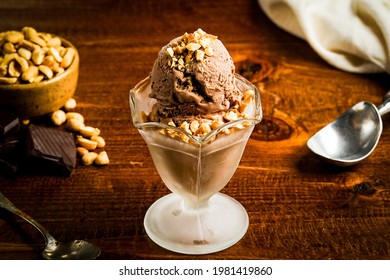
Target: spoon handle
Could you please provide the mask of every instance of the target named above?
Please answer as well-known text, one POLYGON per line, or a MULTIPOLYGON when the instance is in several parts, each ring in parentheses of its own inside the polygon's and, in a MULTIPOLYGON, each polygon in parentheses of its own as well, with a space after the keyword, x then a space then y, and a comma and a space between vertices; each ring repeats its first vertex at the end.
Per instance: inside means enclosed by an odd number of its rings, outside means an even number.
POLYGON ((380 115, 382 116, 390 112, 390 90, 384 97, 382 104, 381 104, 377 107, 380 115))
POLYGON ((56 241, 42 225, 36 221, 30 216, 21 210, 16 207, 9 199, 5 197, 3 193, 0 192, 0 207, 5 209, 17 215, 29 223, 33 226, 44 236, 46 244, 55 243, 56 241))

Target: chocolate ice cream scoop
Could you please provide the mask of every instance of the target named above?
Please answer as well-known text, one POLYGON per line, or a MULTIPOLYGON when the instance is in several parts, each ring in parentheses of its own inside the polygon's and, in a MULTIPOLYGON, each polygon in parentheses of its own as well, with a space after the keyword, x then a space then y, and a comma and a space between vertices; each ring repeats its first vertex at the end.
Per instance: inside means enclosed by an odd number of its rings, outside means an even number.
POLYGON ((203 30, 199 29, 191 34, 186 33, 182 36, 175 39, 161 49, 155 62, 151 73, 152 87, 151 97, 157 100, 154 112, 155 120, 159 122, 159 117, 166 118, 180 116, 192 116, 214 114, 222 111, 226 111, 231 107, 241 102, 243 94, 237 89, 235 81, 235 67, 232 59, 226 48, 217 37, 206 33, 203 30))

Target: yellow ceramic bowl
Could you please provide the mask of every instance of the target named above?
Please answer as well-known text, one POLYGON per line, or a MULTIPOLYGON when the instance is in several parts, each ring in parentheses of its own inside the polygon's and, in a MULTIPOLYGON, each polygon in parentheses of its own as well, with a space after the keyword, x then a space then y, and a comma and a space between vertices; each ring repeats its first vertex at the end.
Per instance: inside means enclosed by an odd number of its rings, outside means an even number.
POLYGON ((60 37, 62 41, 62 45, 66 47, 72 47, 76 52, 72 64, 61 74, 49 80, 45 80, 41 82, 28 84, 16 84, 6 85, 0 84, 0 105, 13 109, 21 116, 28 117, 41 116, 52 112, 62 107, 68 99, 73 96, 76 90, 78 80, 79 68, 79 56, 76 48, 68 41, 60 37))

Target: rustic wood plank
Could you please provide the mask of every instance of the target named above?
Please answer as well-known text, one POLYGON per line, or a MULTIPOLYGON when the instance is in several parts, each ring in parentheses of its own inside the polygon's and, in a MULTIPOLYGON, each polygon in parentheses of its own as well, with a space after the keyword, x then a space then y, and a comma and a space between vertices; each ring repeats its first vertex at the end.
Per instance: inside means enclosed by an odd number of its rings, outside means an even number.
MULTIPOLYGON (((0 30, 19 29, 25 25, 33 26, 39 30, 59 34, 75 44, 80 54, 80 75, 76 96, 78 108, 89 124, 100 128, 106 140, 111 163, 106 167, 78 166, 70 178, 31 174, 14 178, 0 175, 0 190, 15 203, 44 225, 60 240, 86 238, 102 247, 102 259, 390 259, 390 139, 389 116, 384 117, 384 130, 377 148, 369 158, 357 166, 342 169, 324 165, 306 149, 306 139, 358 101, 367 100, 379 104, 383 95, 390 89, 389 74, 357 75, 343 72, 328 65, 317 56, 305 42, 290 35, 274 26, 260 10, 256 1, 154 1, 150 0, 136 1, 18 1, 2 0, 0 4, 0 30), (143 217, 147 209, 154 201, 168 192, 154 168, 145 143, 131 122, 128 104, 128 91, 139 81, 148 75, 159 49, 171 39, 187 31, 193 31, 199 27, 218 36, 226 45, 236 63, 237 71, 247 77, 262 90, 264 121, 255 128, 236 173, 223 192, 233 196, 243 204, 249 213, 250 227, 244 238, 236 245, 222 252, 201 256, 188 256, 169 252, 154 244, 146 235, 143 226, 143 217)), ((43 240, 33 228, 11 214, 0 211, 0 259, 39 259, 43 240)))

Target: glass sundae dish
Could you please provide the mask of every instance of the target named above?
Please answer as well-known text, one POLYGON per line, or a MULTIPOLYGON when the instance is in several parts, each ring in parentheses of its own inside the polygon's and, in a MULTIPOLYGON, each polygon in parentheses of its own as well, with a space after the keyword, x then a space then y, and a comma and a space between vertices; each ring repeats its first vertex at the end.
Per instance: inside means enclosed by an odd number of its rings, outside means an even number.
POLYGON ((169 250, 186 254, 204 254, 216 252, 228 248, 240 240, 246 232, 249 224, 248 216, 243 206, 233 198, 219 192, 229 181, 237 168, 250 135, 254 127, 262 118, 260 95, 257 89, 249 82, 234 72, 234 65, 230 56, 225 48, 217 38, 199 29, 193 33, 175 39, 161 50, 152 70, 151 76, 138 83, 130 92, 130 104, 133 122, 146 142, 156 168, 164 183, 172 193, 157 200, 147 211, 144 221, 145 230, 150 238, 156 243, 169 250))

